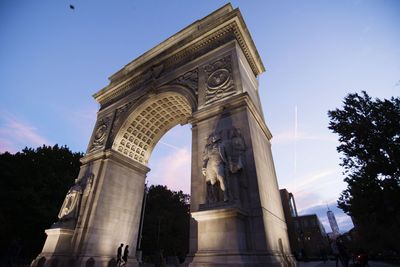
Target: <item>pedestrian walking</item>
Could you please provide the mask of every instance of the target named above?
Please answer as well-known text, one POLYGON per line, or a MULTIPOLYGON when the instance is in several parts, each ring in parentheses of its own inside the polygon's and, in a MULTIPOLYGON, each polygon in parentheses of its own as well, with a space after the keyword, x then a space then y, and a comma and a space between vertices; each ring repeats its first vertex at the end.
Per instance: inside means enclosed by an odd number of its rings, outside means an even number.
POLYGON ((349 262, 350 258, 346 247, 343 241, 339 239, 338 241, 337 239, 337 246, 339 253, 339 258, 341 262, 343 267, 349 267, 349 262))
POLYGON ((330 246, 331 246, 331 250, 335 260, 336 267, 338 267, 339 259, 339 252, 336 242, 337 242, 336 240, 332 240, 330 246))
POLYGON ((125 266, 127 263, 129 251, 128 247, 129 248, 128 244, 127 246, 126 244, 122 258, 122 260, 123 262, 121 266, 125 266))
POLYGON ((121 266, 122 256, 122 249, 124 245, 122 242, 121 245, 118 247, 117 252, 117 267, 121 266))

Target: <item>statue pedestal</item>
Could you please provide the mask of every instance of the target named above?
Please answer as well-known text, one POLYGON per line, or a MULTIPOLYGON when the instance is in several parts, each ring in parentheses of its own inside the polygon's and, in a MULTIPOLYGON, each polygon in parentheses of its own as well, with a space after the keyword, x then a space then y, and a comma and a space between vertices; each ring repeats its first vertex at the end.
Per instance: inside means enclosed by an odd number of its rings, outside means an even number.
POLYGON ((271 251, 256 249, 252 245, 248 235, 251 227, 249 224, 250 215, 237 205, 226 203, 225 204, 211 210, 204 210, 205 205, 202 205, 200 211, 192 212, 192 216, 197 223, 198 231, 198 249, 196 253, 188 257, 186 264, 191 267, 225 266, 234 267, 253 266, 251 267, 270 266, 297 266, 294 258, 275 251, 271 251))
POLYGON ((54 228, 56 229, 49 229, 45 230, 46 235, 47 233, 47 237, 42 253, 43 254, 49 253, 54 254, 61 254, 70 253, 71 247, 70 245, 74 230, 68 229, 58 228, 54 228))
POLYGON ((47 238, 42 251, 38 256, 31 264, 32 267, 39 266, 54 266, 51 264, 67 264, 64 266, 69 266, 71 259, 70 255, 71 253, 71 240, 75 230, 60 228, 46 229, 45 232, 47 234, 47 238))
POLYGON ((244 263, 241 255, 246 253, 248 246, 246 238, 246 224, 244 219, 247 214, 239 208, 235 207, 222 208, 211 210, 205 210, 196 212, 192 212, 192 217, 198 222, 198 250, 194 256, 193 260, 190 264, 190 266, 225 265, 233 266, 238 265, 243 266, 244 263))

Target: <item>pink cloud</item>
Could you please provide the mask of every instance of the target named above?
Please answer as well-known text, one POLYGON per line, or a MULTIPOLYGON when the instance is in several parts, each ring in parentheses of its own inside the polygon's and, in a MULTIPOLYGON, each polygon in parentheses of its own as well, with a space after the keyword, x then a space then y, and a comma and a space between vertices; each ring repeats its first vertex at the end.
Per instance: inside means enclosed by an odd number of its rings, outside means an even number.
POLYGON ((12 115, 2 113, 0 119, 2 122, 0 126, 0 151, 3 152, 8 151, 14 153, 20 150, 26 146, 35 147, 40 146, 44 144, 49 144, 53 143, 42 136, 38 133, 36 128, 18 119, 12 115))
POLYGON ((191 164, 191 151, 187 148, 179 148, 169 144, 163 142, 159 142, 167 147, 172 148, 166 156, 162 158, 150 162, 151 168, 152 169, 149 174, 148 177, 150 184, 156 184, 167 185, 168 188, 175 191, 181 190, 186 193, 190 193, 191 164))
MULTIPOLYGON (((14 148, 12 143, 9 141, 4 139, 0 139, 0 153, 6 152, 7 151, 12 153, 16 152, 15 148, 14 148)), ((1 128, 0 131, 1 133, 1 128)))
POLYGON ((305 132, 297 132, 296 136, 293 130, 288 130, 274 135, 271 142, 274 144, 289 143, 297 141, 297 142, 306 141, 316 141, 333 142, 337 142, 337 138, 336 138, 332 135, 320 135, 312 134, 305 132))
POLYGON ((302 175, 297 178, 293 179, 286 183, 281 185, 281 188, 286 188, 288 191, 293 193, 298 211, 301 212, 310 208, 316 205, 320 205, 324 206, 328 203, 336 202, 341 192, 346 186, 341 177, 340 166, 335 167, 317 170, 302 175))

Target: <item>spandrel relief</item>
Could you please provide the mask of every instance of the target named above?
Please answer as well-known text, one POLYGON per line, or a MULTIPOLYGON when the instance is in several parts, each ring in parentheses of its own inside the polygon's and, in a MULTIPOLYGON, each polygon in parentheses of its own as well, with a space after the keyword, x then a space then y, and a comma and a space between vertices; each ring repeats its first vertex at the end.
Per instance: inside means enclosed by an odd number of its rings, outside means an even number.
POLYGON ((242 179, 243 171, 242 171, 245 165, 244 155, 246 148, 243 136, 241 135, 240 130, 236 128, 232 128, 229 132, 229 140, 230 146, 228 162, 229 162, 229 176, 228 183, 230 188, 229 195, 230 199, 235 200, 239 200, 240 196, 239 188, 241 184, 242 185, 246 184, 246 180, 242 179))
POLYGON ((108 141, 109 142, 108 147, 112 146, 112 142, 113 142, 115 137, 117 134, 118 130, 121 126, 128 110, 130 109, 134 102, 132 101, 131 101, 116 109, 112 125, 109 136, 108 141))
POLYGON ((241 135, 240 130, 236 128, 233 128, 228 130, 210 133, 203 154, 203 164, 202 173, 205 179, 206 189, 207 194, 206 197, 207 204, 220 203, 236 202, 240 201, 240 186, 246 184, 243 172, 245 165, 244 155, 246 148, 243 136, 241 135))
POLYGON ((194 70, 187 72, 181 76, 169 83, 170 84, 177 84, 182 85, 189 88, 196 94, 197 94, 198 86, 198 69, 194 69, 194 70))
POLYGON ((207 75, 206 86, 205 100, 205 104, 209 104, 213 102, 226 97, 235 93, 236 92, 233 80, 232 73, 232 67, 230 55, 223 58, 216 61, 211 64, 205 66, 204 69, 207 75))
POLYGON ((105 142, 107 134, 107 131, 109 127, 110 123, 110 118, 106 117, 106 118, 101 119, 97 124, 93 140, 92 144, 89 150, 89 152, 91 152, 100 149, 100 148, 104 147, 105 142))

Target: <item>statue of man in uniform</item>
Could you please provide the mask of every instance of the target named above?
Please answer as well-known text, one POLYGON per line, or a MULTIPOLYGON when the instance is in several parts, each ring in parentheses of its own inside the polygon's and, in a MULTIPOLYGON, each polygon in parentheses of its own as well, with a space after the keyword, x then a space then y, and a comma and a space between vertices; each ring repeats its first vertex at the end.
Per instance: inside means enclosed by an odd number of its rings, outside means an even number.
POLYGON ((223 143, 219 134, 214 133, 209 137, 209 141, 205 148, 203 156, 203 164, 202 173, 206 179, 206 183, 211 183, 211 196, 208 196, 208 202, 214 202, 217 198, 217 193, 214 186, 216 183, 218 181, 223 194, 224 201, 228 201, 228 195, 225 181, 226 175, 226 170, 227 158, 224 144, 223 143))

